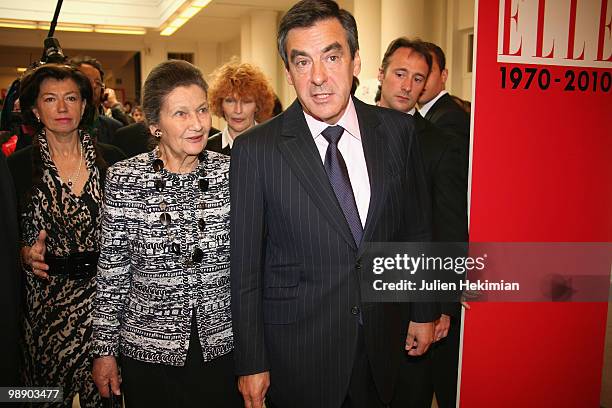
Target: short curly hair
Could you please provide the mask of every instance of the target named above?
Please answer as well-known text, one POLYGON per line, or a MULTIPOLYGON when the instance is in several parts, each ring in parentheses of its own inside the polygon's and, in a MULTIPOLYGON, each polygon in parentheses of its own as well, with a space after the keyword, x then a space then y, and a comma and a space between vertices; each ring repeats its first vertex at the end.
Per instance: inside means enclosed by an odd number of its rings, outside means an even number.
POLYGON ((219 117, 224 118, 222 103, 224 99, 229 96, 234 96, 241 99, 247 97, 253 97, 257 108, 255 115, 255 120, 260 123, 269 119, 272 115, 274 105, 275 95, 273 90, 265 76, 259 68, 247 63, 239 63, 234 59, 215 70, 212 75, 213 79, 210 87, 209 96, 210 107, 212 112, 219 117))

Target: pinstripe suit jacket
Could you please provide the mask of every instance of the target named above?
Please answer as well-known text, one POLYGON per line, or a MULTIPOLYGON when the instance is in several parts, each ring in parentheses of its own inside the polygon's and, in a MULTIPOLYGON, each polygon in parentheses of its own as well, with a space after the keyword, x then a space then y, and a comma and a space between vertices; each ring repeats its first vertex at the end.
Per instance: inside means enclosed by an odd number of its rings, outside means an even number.
MULTIPOLYGON (((409 305, 360 304, 360 277, 362 248, 357 248, 341 209, 335 197, 300 105, 297 100, 282 114, 252 130, 234 143, 230 175, 231 197, 231 260, 232 306, 236 368, 237 375, 247 375, 269 370, 271 377, 269 395, 279 407, 340 407, 348 388, 356 347, 359 317, 354 306, 360 307, 366 348, 377 388, 382 399, 390 400, 406 330, 400 311, 409 305)), ((419 146, 414 136, 412 118, 402 113, 367 105, 354 99, 371 188, 371 198, 363 239, 372 242, 422 240, 429 239, 429 206, 419 146)), ((434 306, 415 303, 407 315, 414 321, 432 321, 438 316, 434 306)))

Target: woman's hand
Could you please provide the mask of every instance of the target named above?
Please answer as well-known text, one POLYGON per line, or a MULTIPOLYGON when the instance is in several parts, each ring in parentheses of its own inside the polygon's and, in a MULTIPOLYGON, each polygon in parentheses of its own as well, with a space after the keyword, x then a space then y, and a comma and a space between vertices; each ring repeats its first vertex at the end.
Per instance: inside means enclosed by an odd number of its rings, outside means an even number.
POLYGON ((47 235, 45 230, 41 230, 34 245, 30 247, 27 246, 22 248, 22 257, 24 264, 29 266, 35 276, 44 279, 48 279, 49 277, 48 273, 49 267, 44 261, 46 250, 46 246, 45 242, 47 235))
POLYGON ((121 394, 120 388, 121 380, 119 377, 117 364, 114 356, 104 356, 94 359, 93 366, 92 375, 95 385, 96 385, 101 396, 105 398, 109 398, 109 383, 113 394, 117 395, 121 394))

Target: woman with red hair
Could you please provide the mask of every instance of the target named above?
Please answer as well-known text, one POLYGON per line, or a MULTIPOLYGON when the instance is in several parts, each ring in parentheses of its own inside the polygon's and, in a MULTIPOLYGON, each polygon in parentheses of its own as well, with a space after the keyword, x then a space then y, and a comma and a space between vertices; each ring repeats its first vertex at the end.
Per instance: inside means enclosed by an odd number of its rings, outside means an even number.
POLYGON ((213 74, 213 79, 209 96, 211 110, 216 116, 224 118, 227 124, 225 129, 209 138, 206 149, 229 155, 235 138, 258 123, 268 120, 272 115, 274 104, 274 93, 267 79, 260 69, 250 64, 231 61, 218 68, 213 74))

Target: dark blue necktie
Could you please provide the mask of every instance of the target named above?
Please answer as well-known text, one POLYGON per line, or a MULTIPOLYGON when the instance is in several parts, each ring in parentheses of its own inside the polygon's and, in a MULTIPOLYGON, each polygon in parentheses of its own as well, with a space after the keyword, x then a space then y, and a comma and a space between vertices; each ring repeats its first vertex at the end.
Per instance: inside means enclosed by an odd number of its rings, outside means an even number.
POLYGON ((338 143, 344 131, 343 127, 337 125, 328 127, 322 132, 322 136, 327 140, 329 144, 327 148, 324 165, 326 171, 332 187, 348 224, 357 246, 360 245, 363 234, 363 229, 352 187, 350 181, 346 164, 338 148, 338 143))

